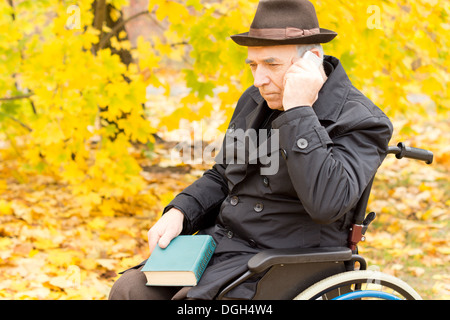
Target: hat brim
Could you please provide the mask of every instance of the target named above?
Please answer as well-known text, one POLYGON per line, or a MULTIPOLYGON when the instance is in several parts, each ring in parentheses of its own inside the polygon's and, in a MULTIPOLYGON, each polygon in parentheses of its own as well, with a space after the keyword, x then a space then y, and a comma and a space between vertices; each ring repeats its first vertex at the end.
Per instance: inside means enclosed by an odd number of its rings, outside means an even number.
POLYGON ((239 45, 244 46, 270 46, 285 45, 306 44, 327 43, 334 39, 337 35, 337 33, 328 29, 320 28, 320 33, 312 35, 297 37, 286 39, 272 39, 257 37, 250 37, 248 32, 243 33, 234 35, 231 36, 232 40, 239 45))

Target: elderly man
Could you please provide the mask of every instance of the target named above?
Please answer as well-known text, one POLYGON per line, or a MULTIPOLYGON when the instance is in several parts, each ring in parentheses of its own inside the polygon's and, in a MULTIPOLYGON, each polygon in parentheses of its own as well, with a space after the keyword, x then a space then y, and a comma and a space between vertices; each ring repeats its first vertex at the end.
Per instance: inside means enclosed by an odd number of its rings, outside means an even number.
MULTIPOLYGON (((383 160, 392 132, 392 126, 386 115, 352 85, 338 59, 323 55, 321 44, 331 41, 337 33, 319 27, 314 6, 308 0, 261 0, 249 31, 231 37, 237 44, 248 47, 248 62, 254 77, 254 85, 246 90, 238 102, 227 132, 222 150, 216 160, 216 164, 199 179, 174 198, 164 210, 164 214, 148 233, 150 252, 157 245, 163 248, 178 234, 191 234, 197 231, 213 236, 217 244, 216 250, 198 285, 189 289, 174 287, 147 287, 145 277, 140 270, 143 263, 125 272, 114 285, 109 299, 169 299, 174 298, 213 299, 227 282, 243 272, 249 259, 262 250, 270 248, 345 246, 356 203, 383 160), (257 139, 273 140, 266 155, 277 158, 278 166, 274 172, 263 174, 261 169, 268 164, 262 158, 255 162, 248 158, 240 162, 231 161, 227 154, 234 139, 226 139, 229 135, 233 136, 237 130, 245 131, 266 129, 274 134, 257 139), (319 67, 303 56, 307 50, 322 59, 319 67)), ((227 298, 251 299, 254 294, 257 280, 253 279, 228 292, 227 298)))

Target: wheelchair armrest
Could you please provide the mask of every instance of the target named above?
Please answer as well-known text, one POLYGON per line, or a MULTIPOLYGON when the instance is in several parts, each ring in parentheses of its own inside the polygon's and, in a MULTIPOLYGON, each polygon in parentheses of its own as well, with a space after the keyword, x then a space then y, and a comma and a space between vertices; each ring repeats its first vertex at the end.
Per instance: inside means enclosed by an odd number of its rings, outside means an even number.
POLYGON ((344 247, 318 247, 314 248, 301 248, 279 249, 269 249, 261 252, 252 257, 248 262, 248 267, 251 272, 255 273, 259 273, 276 264, 296 264, 300 263, 323 262, 348 261, 352 259, 352 252, 350 248, 344 247))
POLYGON ((217 299, 223 299, 228 292, 254 275, 265 271, 274 265, 287 264, 296 264, 320 262, 332 262, 349 261, 356 258, 365 263, 363 259, 359 259, 357 255, 352 255, 351 249, 346 247, 318 247, 314 248, 301 248, 279 249, 268 249, 258 253, 249 260, 247 264, 248 270, 243 274, 226 286, 218 295, 217 299))

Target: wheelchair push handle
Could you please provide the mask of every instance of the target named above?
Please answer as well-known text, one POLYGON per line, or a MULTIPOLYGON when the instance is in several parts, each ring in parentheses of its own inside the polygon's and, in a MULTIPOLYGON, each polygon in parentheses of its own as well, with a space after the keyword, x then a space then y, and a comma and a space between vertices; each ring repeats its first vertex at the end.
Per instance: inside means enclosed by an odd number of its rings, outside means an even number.
POLYGON ((403 142, 399 142, 397 146, 390 146, 388 149, 387 153, 390 154, 395 154, 395 155, 397 159, 401 159, 404 157, 419 160, 426 162, 426 164, 431 164, 433 161, 433 154, 432 152, 427 150, 410 147, 407 147, 403 142))

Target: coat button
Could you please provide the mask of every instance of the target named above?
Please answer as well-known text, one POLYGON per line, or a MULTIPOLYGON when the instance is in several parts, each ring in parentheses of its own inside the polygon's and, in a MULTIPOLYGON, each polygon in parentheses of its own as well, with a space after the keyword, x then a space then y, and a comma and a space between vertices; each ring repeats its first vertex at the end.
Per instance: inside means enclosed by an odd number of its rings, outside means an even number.
POLYGON ((269 181, 268 177, 264 176, 263 179, 263 185, 266 187, 270 186, 269 185, 269 181))
POLYGON ((239 200, 240 199, 236 196, 232 196, 234 197, 231 197, 230 202, 231 205, 236 206, 238 204, 239 200))
POLYGON ((233 232, 229 230, 227 233, 227 236, 230 240, 233 236, 233 232))
POLYGON ((235 123, 232 123, 230 126, 229 130, 231 133, 234 132, 236 127, 235 123))
POLYGON ((250 239, 249 238, 248 245, 249 243, 250 247, 255 248, 257 247, 257 245, 255 241, 256 240, 250 239))
POLYGON ((281 156, 285 159, 283 160, 287 160, 287 153, 285 149, 280 149, 281 156))
POLYGON ((262 211, 263 209, 263 204, 261 203, 256 203, 254 207, 254 211, 258 212, 258 213, 262 211))
POLYGON ((301 138, 297 140, 297 145, 300 149, 304 149, 307 148, 308 144, 308 141, 306 139, 302 138, 301 138))

